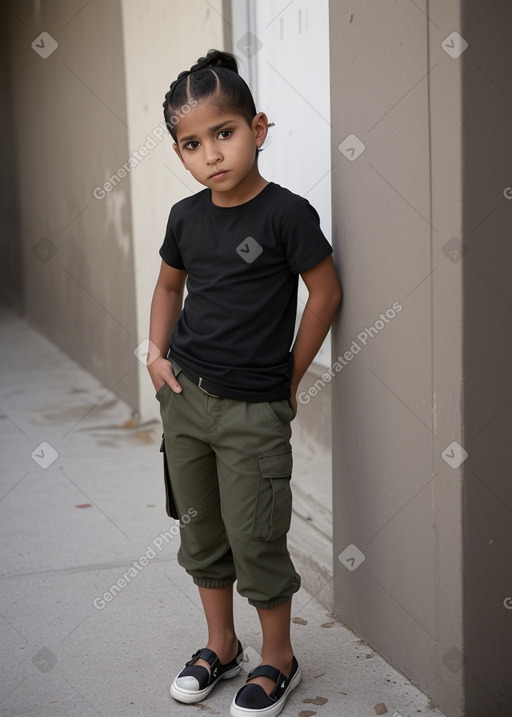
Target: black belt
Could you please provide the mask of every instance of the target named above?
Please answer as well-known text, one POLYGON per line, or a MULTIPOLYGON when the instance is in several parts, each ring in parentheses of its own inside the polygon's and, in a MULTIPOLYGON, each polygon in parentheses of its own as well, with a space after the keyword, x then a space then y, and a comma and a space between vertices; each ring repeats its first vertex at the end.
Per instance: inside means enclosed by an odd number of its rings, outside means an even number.
POLYGON ((209 381, 191 372, 187 368, 186 370, 180 367, 185 376, 193 383, 197 386, 205 393, 213 397, 220 398, 219 394, 215 394, 208 390, 208 386, 211 385, 209 381))

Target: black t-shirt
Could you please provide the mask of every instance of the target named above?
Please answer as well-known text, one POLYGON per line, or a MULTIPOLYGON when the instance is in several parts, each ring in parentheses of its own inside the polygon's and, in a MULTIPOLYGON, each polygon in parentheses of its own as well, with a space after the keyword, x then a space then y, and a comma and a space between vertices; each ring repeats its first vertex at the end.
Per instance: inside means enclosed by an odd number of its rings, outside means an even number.
POLYGON ((292 357, 290 351, 296 319, 298 275, 314 267, 333 251, 320 228, 318 214, 307 200, 274 183, 269 183, 258 195, 246 203, 232 207, 219 207, 212 203, 209 188, 175 204, 171 210, 160 255, 165 262, 174 268, 186 270, 188 291, 181 314, 172 334, 168 357, 193 376, 203 378, 202 386, 211 393, 227 398, 248 401, 274 401, 289 398, 292 357))

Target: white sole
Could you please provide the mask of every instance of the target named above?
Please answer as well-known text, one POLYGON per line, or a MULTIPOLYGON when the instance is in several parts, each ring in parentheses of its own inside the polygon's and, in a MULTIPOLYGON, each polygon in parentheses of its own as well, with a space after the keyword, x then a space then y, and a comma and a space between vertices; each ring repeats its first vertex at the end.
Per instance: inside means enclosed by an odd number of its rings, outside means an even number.
POLYGON ((177 685, 177 676, 171 685, 170 690, 171 696, 178 701, 189 704, 201 701, 208 696, 220 680, 230 679, 238 675, 242 669, 242 663, 226 672, 210 685, 202 690, 197 691, 191 690, 187 690, 177 685))
POLYGON ((231 704, 230 713, 231 717, 248 717, 251 715, 255 715, 263 717, 277 717, 284 708, 288 697, 290 693, 301 681, 301 670, 300 665, 287 687, 285 692, 278 702, 260 710, 240 707, 235 704, 236 696, 231 704))

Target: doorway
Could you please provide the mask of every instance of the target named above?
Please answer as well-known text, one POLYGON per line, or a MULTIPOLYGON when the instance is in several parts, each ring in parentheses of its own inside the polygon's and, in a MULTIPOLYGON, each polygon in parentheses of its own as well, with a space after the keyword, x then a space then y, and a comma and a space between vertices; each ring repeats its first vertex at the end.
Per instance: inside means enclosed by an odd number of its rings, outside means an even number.
MULTIPOLYGON (((323 233, 331 242, 331 150, 329 51, 329 0, 268 0, 264 2, 231 0, 232 50, 239 62, 239 70, 253 92, 257 110, 265 112, 274 124, 259 160, 263 176, 306 198, 319 212, 323 233)), ((332 472, 331 449, 331 386, 326 384, 312 402, 300 403, 297 417, 293 423, 294 475, 294 516, 290 533, 290 543, 305 586, 316 593, 321 585, 331 584, 332 566, 332 472)), ((331 364, 331 347, 329 334, 298 389, 307 392, 331 364)), ((298 326, 307 297, 307 291, 301 279, 299 286, 298 326)), ((321 600, 326 604, 333 604, 329 591, 321 600)))

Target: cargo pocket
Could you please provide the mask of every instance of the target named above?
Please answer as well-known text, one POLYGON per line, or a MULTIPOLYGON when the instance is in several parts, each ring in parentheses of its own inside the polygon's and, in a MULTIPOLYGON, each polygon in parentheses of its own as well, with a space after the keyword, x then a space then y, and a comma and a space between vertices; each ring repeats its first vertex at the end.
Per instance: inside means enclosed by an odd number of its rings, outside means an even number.
POLYGON ((257 500, 252 536, 256 539, 267 541, 276 539, 284 535, 289 529, 291 520, 292 502, 292 496, 290 482, 292 470, 292 452, 270 456, 260 457, 259 461, 260 471, 257 500))
POLYGON ((165 437, 163 433, 161 441, 160 450, 163 455, 164 483, 166 502, 166 511, 168 516, 179 520, 179 513, 174 498, 172 488, 170 475, 168 467, 167 456, 165 450, 165 437))

